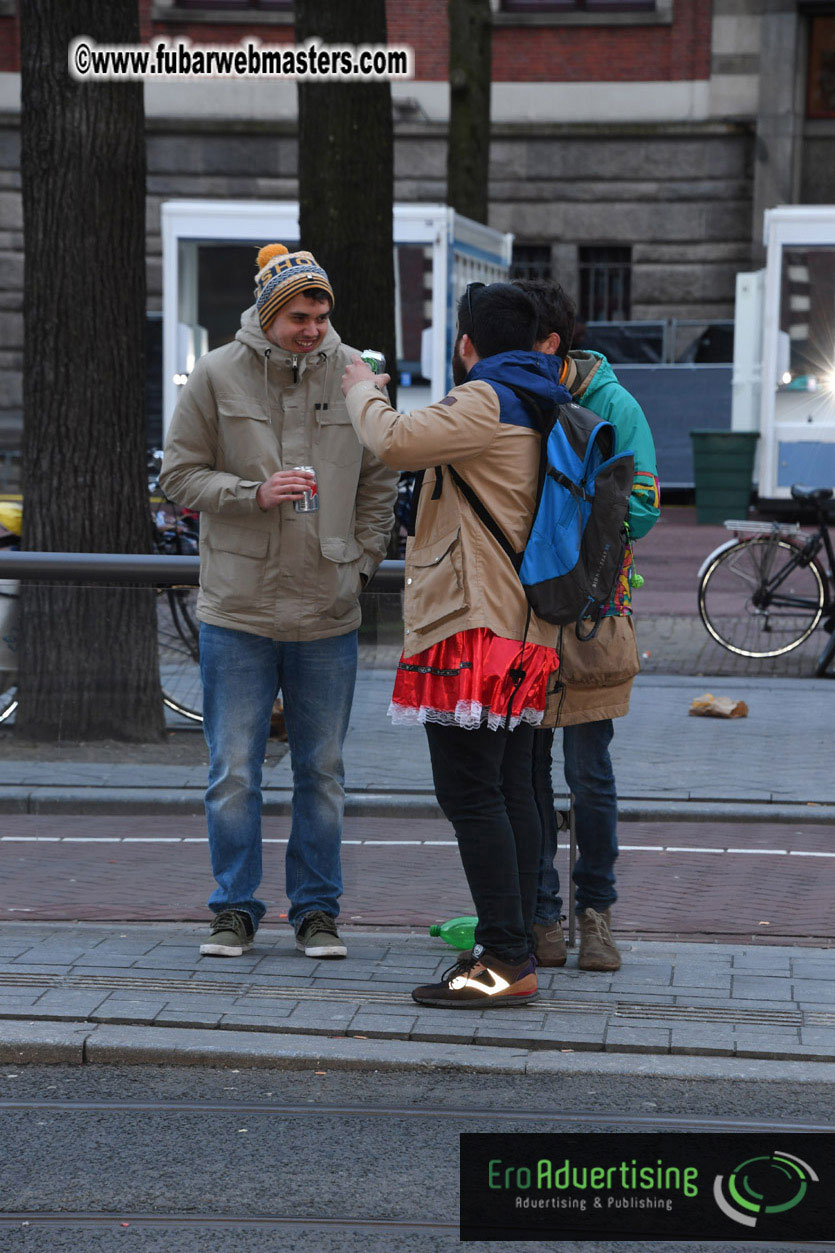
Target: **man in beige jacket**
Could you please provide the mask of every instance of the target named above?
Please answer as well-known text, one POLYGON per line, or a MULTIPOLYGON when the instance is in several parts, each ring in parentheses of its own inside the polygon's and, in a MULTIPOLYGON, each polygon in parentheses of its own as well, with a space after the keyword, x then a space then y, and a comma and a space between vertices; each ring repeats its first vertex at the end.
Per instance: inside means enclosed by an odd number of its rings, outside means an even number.
POLYGON ((205 800, 212 867, 217 886, 208 903, 215 916, 201 954, 237 957, 249 948, 266 906, 255 896, 261 877, 261 776, 272 706, 279 689, 283 697, 294 780, 292 824, 286 856, 286 886, 297 947, 311 957, 344 957, 347 951, 335 927, 342 887, 340 852, 344 799, 342 750, 355 685, 360 591, 384 555, 392 525, 397 478, 356 438, 338 382, 356 350, 344 346, 329 321, 334 295, 326 273, 308 252, 289 253, 282 245, 270 245, 259 252, 254 305, 244 313, 234 341, 201 357, 182 393, 167 440, 160 482, 169 498, 201 513, 200 647, 204 697, 204 728, 210 752, 209 783, 205 800), (295 506, 311 488, 318 508, 300 513, 295 506))
POLYGON ((538 995, 532 932, 542 831, 533 789, 532 736, 543 715, 549 683, 558 665, 555 628, 531 612, 513 561, 483 520, 478 506, 486 507, 516 552, 524 548, 533 517, 542 442, 531 406, 548 413, 571 398, 559 382, 561 360, 531 351, 538 318, 530 300, 508 284, 470 284, 459 304, 452 391, 438 402, 407 414, 397 413, 375 387, 373 375, 360 363, 351 364, 342 379, 350 414, 361 441, 393 469, 425 469, 406 558, 404 651, 396 675, 391 711, 394 722, 425 724, 437 801, 453 827, 478 918, 474 947, 434 983, 414 988, 412 998, 422 1005, 463 1010, 525 1003, 538 995))

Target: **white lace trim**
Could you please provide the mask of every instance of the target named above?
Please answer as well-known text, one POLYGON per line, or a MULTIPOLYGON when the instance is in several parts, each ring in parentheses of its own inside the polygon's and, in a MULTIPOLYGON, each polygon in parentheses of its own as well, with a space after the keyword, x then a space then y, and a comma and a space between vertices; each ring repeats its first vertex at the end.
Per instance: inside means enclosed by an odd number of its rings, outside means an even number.
MULTIPOLYGON (((397 704, 391 701, 388 713, 394 726, 412 726, 429 722, 451 726, 456 725, 468 730, 477 729, 486 722, 489 729, 494 730, 503 729, 506 724, 506 712, 496 712, 476 701, 459 701, 454 711, 439 710, 423 705, 418 708, 397 704)), ((513 731, 522 721, 537 726, 542 722, 544 711, 526 707, 519 714, 513 713, 508 728, 513 731)))

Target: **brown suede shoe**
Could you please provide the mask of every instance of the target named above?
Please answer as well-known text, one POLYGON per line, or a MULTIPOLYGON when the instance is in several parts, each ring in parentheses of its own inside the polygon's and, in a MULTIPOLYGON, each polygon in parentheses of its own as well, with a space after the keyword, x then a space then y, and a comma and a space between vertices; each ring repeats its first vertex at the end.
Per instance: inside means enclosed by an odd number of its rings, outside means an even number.
POLYGON ((483 1009, 508 1005, 519 1005, 534 1000, 538 994, 537 989, 536 962, 532 955, 522 963, 510 965, 483 951, 478 959, 471 953, 465 954, 441 976, 441 983, 419 986, 413 990, 412 997, 418 1004, 451 1009, 483 1009))
POLYGON ((540 966, 547 967, 561 967, 566 964, 567 956, 567 949, 560 919, 555 922, 546 924, 533 923, 534 951, 540 966))
POLYGON ((593 971, 617 971, 621 965, 621 957, 613 939, 610 927, 610 909, 600 912, 589 908, 577 915, 580 932, 580 945, 578 961, 578 969, 593 971))

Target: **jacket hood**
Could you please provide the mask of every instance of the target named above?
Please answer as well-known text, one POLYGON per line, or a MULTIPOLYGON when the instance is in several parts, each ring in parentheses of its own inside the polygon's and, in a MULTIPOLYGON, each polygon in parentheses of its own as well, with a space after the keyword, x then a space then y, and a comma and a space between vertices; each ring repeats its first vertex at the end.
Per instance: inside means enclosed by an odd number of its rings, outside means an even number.
POLYGON ((523 388, 532 393, 544 403, 561 404, 571 402, 571 395, 567 388, 560 383, 563 362, 562 358, 537 352, 512 351, 485 358, 475 364, 467 376, 467 381, 481 380, 491 383, 523 388))
POLYGON ((253 305, 242 314, 240 327, 235 336, 236 340, 253 350, 263 359, 268 350, 270 363, 283 364, 291 368, 296 365, 300 373, 334 354, 342 342, 340 337, 330 322, 321 346, 310 354, 293 354, 274 345, 265 336, 261 326, 256 307, 253 305))
POLYGON ((593 351, 570 352, 568 360, 569 369, 566 379, 566 383, 575 401, 581 401, 585 394, 612 383, 617 384, 618 380, 610 364, 604 355, 593 351))

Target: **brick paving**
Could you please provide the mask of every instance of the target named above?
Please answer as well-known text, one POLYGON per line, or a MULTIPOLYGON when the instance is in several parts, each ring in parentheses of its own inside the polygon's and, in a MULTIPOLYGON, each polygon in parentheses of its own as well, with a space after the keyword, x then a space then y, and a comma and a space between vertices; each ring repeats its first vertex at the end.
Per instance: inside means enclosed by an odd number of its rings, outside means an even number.
MULTIPOLYGON (((835 943, 835 853, 829 826, 790 827, 778 824, 658 823, 621 823, 620 838, 624 848, 617 866, 620 900, 614 915, 618 934, 688 938, 735 937, 751 942, 835 943)), ((1 856, 6 892, 0 918, 35 920, 143 920, 202 921, 208 917, 205 902, 213 887, 202 818, 102 818, 8 815, 0 816, 1 856)), ((343 854, 344 887, 341 921, 348 926, 424 927, 432 922, 474 911, 450 826, 443 820, 410 818, 395 824, 390 818, 347 818, 343 854)), ((265 844, 264 880, 260 894, 273 924, 286 919, 287 900, 284 894, 284 843, 265 844)), ((290 819, 278 817, 265 823, 266 840, 287 841, 290 819)), ((568 853, 563 847, 557 865, 567 886, 568 853)))

